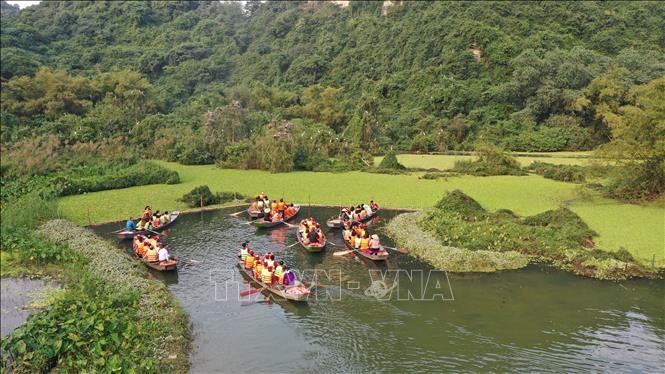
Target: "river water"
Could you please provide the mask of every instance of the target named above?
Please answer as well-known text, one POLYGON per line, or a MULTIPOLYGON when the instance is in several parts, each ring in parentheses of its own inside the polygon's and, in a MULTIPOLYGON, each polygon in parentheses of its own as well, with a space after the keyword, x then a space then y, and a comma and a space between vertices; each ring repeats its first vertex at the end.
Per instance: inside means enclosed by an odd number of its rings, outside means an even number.
MULTIPOLYGON (((193 372, 341 372, 502 371, 578 371, 599 370, 653 372, 662 371, 665 364, 665 282, 640 280, 616 283, 586 279, 546 267, 532 266, 527 269, 490 274, 461 275, 432 272, 430 266, 407 255, 391 251, 391 258, 383 265, 349 256, 333 256, 334 246, 319 254, 310 254, 298 245, 285 248, 296 242, 294 230, 285 226, 269 230, 259 230, 244 223, 244 213, 238 218, 228 216, 233 209, 182 215, 162 239, 181 260, 181 267, 173 274, 151 272, 164 281, 189 314, 193 323, 194 347, 191 358, 193 372), (236 267, 238 247, 245 240, 256 251, 271 251, 295 269, 308 270, 302 275, 319 283, 307 305, 286 301, 267 301, 262 293, 240 298, 239 293, 249 289, 236 267)), ((300 217, 312 216, 320 222, 335 214, 336 209, 303 207, 300 217)), ((382 211, 369 229, 380 233, 385 222, 398 212, 382 211)), ((116 223, 94 228, 103 237, 120 226, 116 223)), ((342 245, 341 232, 328 232, 330 242, 342 245)), ((393 244, 382 235, 383 244, 393 244)), ((128 247, 126 241, 118 246, 128 247)))

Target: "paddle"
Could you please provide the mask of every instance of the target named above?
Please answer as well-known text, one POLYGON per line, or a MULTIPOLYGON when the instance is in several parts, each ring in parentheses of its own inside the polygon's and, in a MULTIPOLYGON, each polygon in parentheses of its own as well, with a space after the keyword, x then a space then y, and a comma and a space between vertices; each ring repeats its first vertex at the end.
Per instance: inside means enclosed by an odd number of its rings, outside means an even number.
POLYGON ((234 213, 228 214, 231 216, 237 217, 237 215, 238 215, 245 212, 245 210, 242 211, 241 211, 234 213))
POLYGON ((334 246, 335 246, 339 247, 340 245, 334 243, 329 240, 327 242, 334 246))
POLYGON ((156 235, 161 235, 161 234, 152 230, 146 229, 144 230, 152 233, 156 235))
POLYGON ((239 296, 242 297, 247 297, 247 296, 255 294, 264 290, 263 286, 262 288, 256 288, 246 291, 240 292, 239 296))
POLYGON ((343 251, 339 251, 333 252, 333 256, 343 256, 349 254, 353 252, 352 250, 341 250, 343 251))
POLYGON ((409 251, 399 249, 392 247, 386 246, 382 246, 385 248, 396 251, 400 253, 407 254, 408 252, 409 251))
POLYGON ((292 244, 284 248, 290 248, 300 243, 298 242, 296 242, 292 244))
POLYGON ((294 228, 298 227, 297 225, 293 225, 288 223, 284 221, 281 222, 290 228, 294 228))

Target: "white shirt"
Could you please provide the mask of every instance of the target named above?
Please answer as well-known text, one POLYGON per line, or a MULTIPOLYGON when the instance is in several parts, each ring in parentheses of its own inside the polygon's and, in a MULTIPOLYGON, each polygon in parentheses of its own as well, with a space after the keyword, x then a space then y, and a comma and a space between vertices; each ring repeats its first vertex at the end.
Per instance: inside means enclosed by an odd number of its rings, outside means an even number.
POLYGON ((169 259, 169 255, 167 250, 165 250, 167 249, 163 247, 159 249, 158 253, 159 257, 159 261, 168 261, 169 259))

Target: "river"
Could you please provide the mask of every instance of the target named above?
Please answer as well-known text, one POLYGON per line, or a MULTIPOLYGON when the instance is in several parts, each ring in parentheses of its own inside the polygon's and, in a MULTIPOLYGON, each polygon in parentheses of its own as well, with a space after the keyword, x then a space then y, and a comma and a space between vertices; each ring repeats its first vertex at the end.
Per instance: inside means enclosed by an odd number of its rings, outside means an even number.
MULTIPOLYGON (((259 230, 245 223, 245 214, 237 218, 228 215, 233 209, 182 215, 162 239, 182 261, 177 273, 150 273, 165 282, 190 316, 193 326, 192 372, 341 372, 500 371, 578 371, 599 370, 653 372, 661 371, 665 364, 665 282, 641 280, 614 282, 587 279, 542 266, 491 274, 445 274, 410 256, 392 251, 387 263, 379 264, 349 256, 333 256, 334 246, 319 254, 310 254, 298 245, 286 248, 296 242, 294 229, 285 226, 269 230, 259 230), (240 298, 238 293, 249 288, 236 267, 239 245, 246 240, 256 252, 271 251, 295 269, 308 270, 303 276, 316 279, 319 284, 307 305, 281 301, 270 302, 261 294, 240 298)), ((299 218, 311 215, 320 222, 335 214, 336 209, 304 207, 299 218)), ((381 232, 383 224, 398 212, 382 211, 369 230, 381 232)), ((117 223, 96 227, 95 231, 104 236, 119 227, 117 223)), ((342 245, 341 232, 327 232, 330 242, 342 245)), ((383 244, 393 244, 382 235, 383 244)), ((117 242, 126 249, 127 243, 117 242)))

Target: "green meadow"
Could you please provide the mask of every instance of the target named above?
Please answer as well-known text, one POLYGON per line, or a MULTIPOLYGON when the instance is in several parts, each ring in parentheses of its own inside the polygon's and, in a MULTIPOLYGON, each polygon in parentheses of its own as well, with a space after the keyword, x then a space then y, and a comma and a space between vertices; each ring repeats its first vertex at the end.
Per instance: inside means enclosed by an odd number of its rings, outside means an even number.
MULTIPOLYGON (((457 160, 473 160, 476 156, 468 155, 455 155, 401 154, 397 156, 399 162, 408 168, 431 169, 445 170, 451 169, 457 160)), ((527 156, 523 153, 512 154, 522 166, 527 166, 535 161, 564 165, 584 165, 588 163, 589 159, 583 157, 590 157, 592 152, 555 152, 544 154, 534 153, 527 156)), ((379 155, 373 159, 376 165, 380 163, 383 157, 379 155)))
POLYGON ((577 213, 598 233, 597 243, 600 248, 614 250, 624 247, 641 259, 651 261, 654 254, 657 264, 664 264, 663 246, 665 219, 665 206, 636 206, 598 198, 578 200, 580 186, 546 179, 539 176, 502 176, 484 177, 462 176, 436 180, 419 179, 420 173, 405 175, 390 175, 359 172, 334 173, 297 172, 272 174, 264 171, 252 170, 220 169, 211 165, 188 166, 172 163, 157 161, 160 165, 179 172, 182 183, 174 185, 150 185, 64 197, 59 200, 60 214, 80 224, 86 224, 125 219, 140 214, 144 205, 151 205, 155 209, 181 210, 187 207, 177 199, 198 185, 208 185, 212 191, 230 191, 248 195, 255 195, 263 191, 273 198, 285 197, 288 201, 303 204, 345 205, 374 200, 384 207, 423 209, 430 207, 447 191, 459 188, 490 210, 505 208, 522 215, 531 215, 566 204, 577 213))

